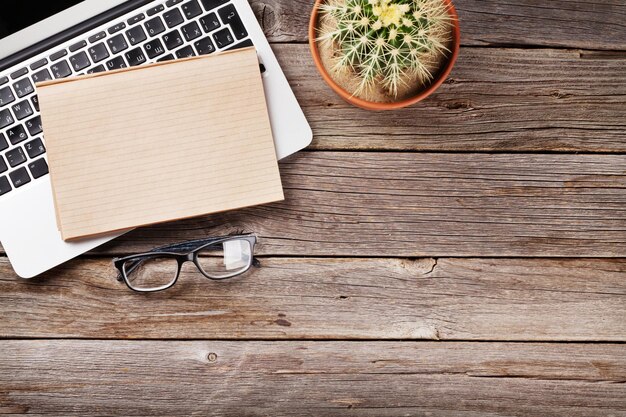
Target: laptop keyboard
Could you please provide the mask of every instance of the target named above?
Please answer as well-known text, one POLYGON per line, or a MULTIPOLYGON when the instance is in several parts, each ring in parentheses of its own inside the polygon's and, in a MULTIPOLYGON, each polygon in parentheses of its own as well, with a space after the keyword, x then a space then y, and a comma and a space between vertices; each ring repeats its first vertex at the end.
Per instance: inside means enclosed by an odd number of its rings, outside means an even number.
POLYGON ((88 38, 78 39, 65 49, 54 48, 45 58, 38 57, 24 63, 23 67, 8 74, 0 74, 0 197, 49 174, 45 155, 46 150, 43 137, 39 106, 34 85, 38 82, 135 66, 150 63, 208 54, 224 50, 253 46, 246 29, 234 5, 227 0, 168 0, 162 4, 151 7, 124 20, 113 21, 94 31, 88 38))

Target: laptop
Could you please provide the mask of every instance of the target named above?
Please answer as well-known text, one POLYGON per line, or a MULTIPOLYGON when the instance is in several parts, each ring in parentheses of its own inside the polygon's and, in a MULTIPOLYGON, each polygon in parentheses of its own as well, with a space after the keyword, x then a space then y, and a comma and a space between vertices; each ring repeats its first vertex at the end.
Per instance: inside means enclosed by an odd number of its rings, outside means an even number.
MULTIPOLYGON (((277 155, 281 159, 309 145, 312 139, 312 132, 247 0, 99 0, 38 2, 21 0, 3 0, 0 8, 0 240, 17 274, 24 279, 33 277, 117 237, 120 233, 74 242, 63 242, 57 226, 35 84, 43 81, 213 53, 251 46, 256 47, 263 79, 277 155)), ((85 137, 84 150, 89 153, 89 138, 85 137)))

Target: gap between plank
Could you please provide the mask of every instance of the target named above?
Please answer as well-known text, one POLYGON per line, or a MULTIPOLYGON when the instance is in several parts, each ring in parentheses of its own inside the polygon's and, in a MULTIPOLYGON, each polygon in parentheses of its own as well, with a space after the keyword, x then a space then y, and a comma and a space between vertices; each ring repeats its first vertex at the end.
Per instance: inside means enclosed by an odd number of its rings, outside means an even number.
MULTIPOLYGON (((490 259, 505 260, 509 259, 514 260, 561 260, 565 261, 586 260, 605 260, 626 261, 626 257, 618 256, 613 257, 609 256, 604 257, 600 256, 580 256, 576 257, 566 256, 496 256, 457 256, 453 255, 447 256, 397 256, 375 255, 368 256, 356 255, 343 255, 339 256, 331 255, 300 255, 296 254, 290 255, 279 254, 275 255, 260 255, 255 257, 261 261, 267 259, 300 259, 321 260, 326 259, 367 260, 403 260, 414 261, 428 259, 432 259, 436 263, 441 259, 483 260, 490 259)), ((116 257, 129 255, 129 252, 113 252, 109 254, 87 253, 67 261, 70 262, 75 259, 90 260, 101 260, 112 259, 116 257)), ((0 251, 0 260, 8 258, 5 252, 0 251)), ((262 239, 271 239, 272 237, 263 236, 262 239)))
POLYGON ((470 339, 447 339, 443 340, 423 339, 400 339, 334 338, 224 338, 111 338, 85 337, 6 337, 0 336, 0 343, 3 341, 101 341, 152 342, 264 342, 286 343, 301 342, 313 343, 346 342, 363 344, 368 343, 418 343, 422 344, 431 343, 453 344, 458 343, 465 343, 488 344, 492 343, 521 344, 540 344, 544 345, 548 344, 573 345, 579 344, 584 345, 626 345, 626 341, 608 341, 600 340, 596 341, 592 340, 577 341, 567 340, 530 340, 470 339))
MULTIPOLYGON (((515 49, 538 50, 551 50, 572 51, 623 54, 623 59, 626 59, 626 49, 604 49, 590 48, 555 45, 543 45, 533 44, 513 43, 515 42, 507 43, 501 43, 477 44, 467 44, 461 43, 461 48, 464 49, 474 48, 479 49, 515 49)), ((271 41, 269 45, 309 45, 309 40, 304 41, 271 41)), ((462 28, 460 33, 463 33, 462 28)))
MULTIPOLYGON (((410 154, 459 154, 470 155, 474 154, 499 155, 509 154, 516 155, 584 155, 613 156, 626 155, 626 152, 618 151, 614 152, 600 151, 596 152, 592 151, 542 150, 532 151, 534 150, 473 150, 469 151, 457 150, 424 149, 420 150, 404 149, 395 149, 359 148, 349 149, 327 148, 307 148, 299 152, 314 153, 352 153, 356 152, 361 153, 379 153, 383 154, 387 153, 410 154)), ((289 160, 289 157, 284 160, 289 160)))

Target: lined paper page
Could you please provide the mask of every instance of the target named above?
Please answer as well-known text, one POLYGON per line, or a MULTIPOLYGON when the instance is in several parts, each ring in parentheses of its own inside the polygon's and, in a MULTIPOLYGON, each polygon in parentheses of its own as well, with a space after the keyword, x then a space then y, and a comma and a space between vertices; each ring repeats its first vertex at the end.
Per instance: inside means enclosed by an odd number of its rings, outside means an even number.
POLYGON ((59 226, 63 238, 67 240, 282 200, 283 193, 256 51, 246 49, 223 54, 118 71, 106 74, 41 84, 37 86, 59 226))

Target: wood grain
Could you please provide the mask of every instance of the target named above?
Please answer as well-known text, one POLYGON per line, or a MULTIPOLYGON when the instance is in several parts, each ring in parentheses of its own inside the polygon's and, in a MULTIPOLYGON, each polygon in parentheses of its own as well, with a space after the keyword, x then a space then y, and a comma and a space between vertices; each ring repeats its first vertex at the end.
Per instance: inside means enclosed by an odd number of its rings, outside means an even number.
POLYGON ((31 415, 93 416, 97 415, 153 416, 158 415, 281 416, 291 415, 306 416, 519 416, 624 416, 626 411, 626 355, 622 345, 534 344, 510 344, 343 342, 214 342, 30 341, 0 341, 0 349, 13 360, 0 362, 0 413, 27 413, 31 415))
POLYGON ((19 280, 4 257, 0 262, 0 414, 84 416, 98 415, 343 416, 626 416, 626 192, 626 29, 626 4, 621 0, 538 1, 454 0, 460 15, 463 49, 451 77, 432 97, 415 107, 391 113, 371 113, 347 106, 324 84, 314 68, 305 41, 312 0, 250 0, 316 133, 312 149, 282 163, 287 199, 285 203, 137 230, 85 257, 66 264, 32 281, 19 280), (150 249, 161 244, 240 230, 256 232, 261 238, 262 267, 234 282, 208 282, 187 266, 177 286, 167 292, 142 297, 116 282, 109 257, 150 249), (517 152, 583 152, 597 155, 521 154, 517 152))
POLYGON ((0 263, 0 338, 76 337, 80 338, 219 339, 380 339, 586 341, 626 341, 626 260, 566 260, 430 259, 410 260, 388 259, 321 259, 279 258, 262 260, 262 267, 237 280, 219 283, 206 280, 189 265, 177 285, 166 292, 146 296, 133 293, 117 281, 110 260, 84 259, 72 262, 38 279, 26 281, 13 277, 6 259, 0 263))
MULTIPOLYGON (((582 0, 578 1, 558 0, 548 2, 536 0, 523 0, 511 2, 504 2, 496 0, 453 0, 460 18, 463 45, 486 46, 514 45, 523 47, 546 46, 593 49, 626 50, 626 27, 624 23, 626 12, 626 4, 620 0, 582 0)), ((307 28, 314 0, 250 0, 257 16, 270 40, 274 42, 307 42, 307 28)))
POLYGON ((297 155, 281 164, 286 202, 137 230, 99 249, 98 253, 105 254, 145 251, 164 244, 243 230, 257 233, 260 237, 259 255, 428 257, 463 256, 490 257, 525 256, 568 257, 624 257, 626 249, 626 155, 556 155, 360 153, 308 152, 297 155))
POLYGON ((360 110, 347 104, 323 82, 312 62, 307 45, 273 45, 278 57, 316 135, 311 149, 326 150, 403 150, 472 151, 554 151, 625 152, 626 146, 626 53, 616 56, 603 53, 541 49, 496 49, 474 48, 463 49, 449 79, 432 97, 412 107, 391 113, 360 110))

